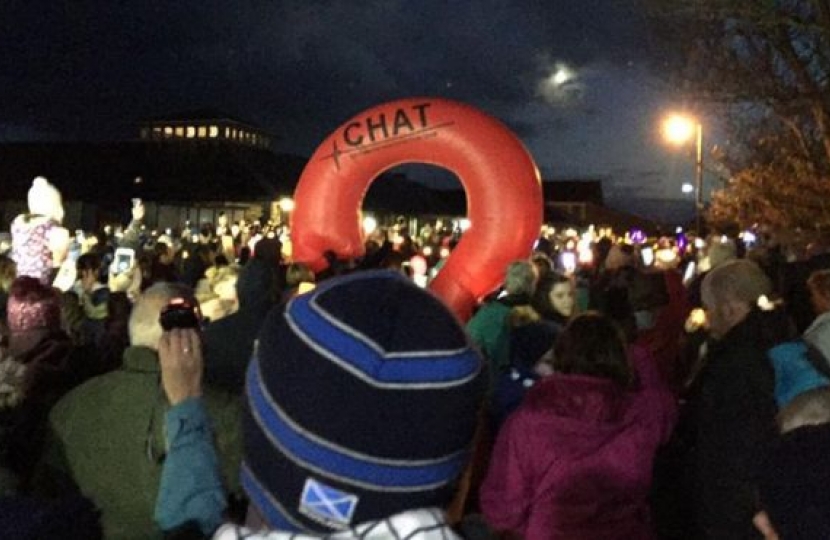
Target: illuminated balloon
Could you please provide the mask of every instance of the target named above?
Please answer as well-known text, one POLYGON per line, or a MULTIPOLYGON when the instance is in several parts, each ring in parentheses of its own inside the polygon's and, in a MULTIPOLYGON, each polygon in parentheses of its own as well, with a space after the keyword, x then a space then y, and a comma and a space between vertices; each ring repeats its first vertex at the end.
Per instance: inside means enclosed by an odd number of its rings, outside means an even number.
POLYGON ((361 229, 361 205, 371 182, 387 169, 406 163, 425 163, 446 168, 458 177, 467 194, 467 216, 470 226, 430 286, 463 321, 469 318, 476 301, 500 286, 509 262, 529 257, 542 223, 543 197, 538 171, 530 155, 516 136, 497 120, 465 104, 443 99, 422 98, 399 100, 374 107, 354 117, 335 130, 315 151, 301 177, 294 195, 295 207, 292 217, 292 237, 295 261, 306 263, 316 272, 327 266, 324 252, 331 251, 344 260, 364 255, 364 241, 361 229))

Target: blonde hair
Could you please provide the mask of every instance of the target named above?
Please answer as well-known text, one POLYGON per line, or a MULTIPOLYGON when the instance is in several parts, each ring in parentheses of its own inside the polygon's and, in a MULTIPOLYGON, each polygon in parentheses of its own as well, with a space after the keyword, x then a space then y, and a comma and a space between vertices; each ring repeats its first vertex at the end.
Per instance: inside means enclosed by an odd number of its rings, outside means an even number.
POLYGON ((182 298, 193 303, 197 303, 191 288, 177 283, 160 282, 150 287, 139 296, 134 305, 130 316, 128 326, 131 346, 138 347, 146 347, 154 350, 158 350, 158 344, 163 332, 159 319, 161 312, 173 298, 182 298))

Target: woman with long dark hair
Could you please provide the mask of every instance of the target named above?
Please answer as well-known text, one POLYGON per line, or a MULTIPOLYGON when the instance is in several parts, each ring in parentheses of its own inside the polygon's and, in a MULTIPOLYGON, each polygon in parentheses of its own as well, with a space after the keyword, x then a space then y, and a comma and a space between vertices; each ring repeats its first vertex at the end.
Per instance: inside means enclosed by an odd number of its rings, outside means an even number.
POLYGON ((650 489, 653 461, 657 448, 668 439, 674 423, 676 410, 671 394, 663 388, 649 385, 655 377, 640 377, 629 356, 623 333, 610 318, 596 313, 586 313, 573 319, 559 336, 554 347, 552 375, 542 379, 533 386, 516 412, 508 418, 498 435, 489 470, 480 493, 481 508, 489 525, 498 531, 517 534, 526 539, 653 538, 647 497, 650 489))
POLYGON ((556 272, 551 272, 539 279, 532 300, 532 305, 543 319, 554 323, 559 327, 564 327, 575 313, 575 293, 573 280, 566 275, 556 272))

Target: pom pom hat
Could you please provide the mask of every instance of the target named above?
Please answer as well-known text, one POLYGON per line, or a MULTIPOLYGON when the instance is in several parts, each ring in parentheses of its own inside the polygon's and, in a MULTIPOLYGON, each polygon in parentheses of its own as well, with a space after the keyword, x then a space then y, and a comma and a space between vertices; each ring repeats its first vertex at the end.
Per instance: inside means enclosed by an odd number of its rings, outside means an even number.
POLYGON ((29 212, 32 214, 45 216, 53 219, 59 223, 63 222, 64 214, 64 210, 62 201, 62 197, 59 191, 43 177, 36 177, 28 193, 28 202, 29 212))
POLYGON ((406 510, 447 506, 455 492, 455 482, 466 464, 484 391, 483 364, 457 319, 438 299, 396 272, 362 272, 325 282, 312 292, 294 298, 284 310, 274 309, 265 321, 247 374, 247 409, 243 419, 245 455, 241 480, 253 504, 270 525, 282 530, 325 532, 384 518, 406 510))

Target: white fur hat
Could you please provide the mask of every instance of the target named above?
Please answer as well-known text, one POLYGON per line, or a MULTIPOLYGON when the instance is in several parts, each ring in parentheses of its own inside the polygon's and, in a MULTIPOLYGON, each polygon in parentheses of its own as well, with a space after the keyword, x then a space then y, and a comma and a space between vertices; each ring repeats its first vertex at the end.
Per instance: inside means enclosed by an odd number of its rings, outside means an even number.
POLYGON ((34 179, 32 186, 28 193, 28 202, 29 212, 33 214, 47 216, 61 223, 64 217, 64 211, 61 194, 46 178, 38 176, 34 179))

